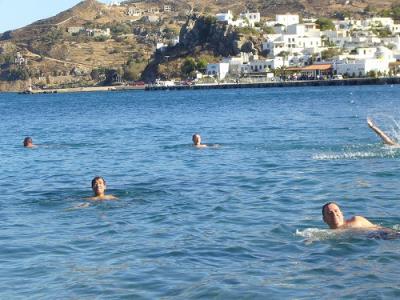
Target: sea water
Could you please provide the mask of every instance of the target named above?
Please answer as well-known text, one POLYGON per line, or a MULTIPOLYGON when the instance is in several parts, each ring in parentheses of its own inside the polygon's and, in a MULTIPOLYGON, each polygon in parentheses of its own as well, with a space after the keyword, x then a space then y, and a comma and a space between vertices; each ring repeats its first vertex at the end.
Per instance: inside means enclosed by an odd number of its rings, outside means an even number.
POLYGON ((346 217, 361 215, 382 226, 399 229, 400 219, 400 149, 387 147, 367 126, 366 117, 370 117, 394 139, 398 133, 400 86, 380 86, 318 87, 261 89, 140 92, 114 92, 36 95, 0 94, 0 186, 0 299, 275 299, 400 298, 400 240, 374 238, 356 234, 342 234, 328 229, 321 219, 321 206, 328 201, 338 201, 346 217), (97 174, 107 180, 107 193, 117 196, 119 201, 91 202, 84 199, 92 195, 90 181, 97 174), (199 149, 190 145, 193 133, 201 134, 203 142, 215 146, 199 149), (21 146, 25 136, 31 136, 38 148, 26 149, 21 146))

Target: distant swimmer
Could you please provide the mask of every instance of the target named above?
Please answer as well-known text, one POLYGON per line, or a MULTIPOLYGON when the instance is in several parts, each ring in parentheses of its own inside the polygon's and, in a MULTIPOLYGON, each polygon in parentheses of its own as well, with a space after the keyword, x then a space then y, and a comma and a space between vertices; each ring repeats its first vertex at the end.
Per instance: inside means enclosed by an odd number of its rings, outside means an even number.
POLYGON ((374 123, 371 118, 367 118, 367 122, 369 127, 383 140, 384 144, 392 146, 399 146, 399 144, 392 139, 387 135, 375 124, 374 123))
POLYGON ((201 144, 201 136, 198 134, 193 134, 192 138, 193 144, 193 146, 200 148, 209 147, 205 144, 201 144))
POLYGON ((27 148, 33 148, 37 146, 33 144, 33 141, 31 137, 25 137, 24 141, 23 142, 24 147, 27 148))
POLYGON ((345 220, 343 215, 339 207, 336 203, 332 202, 327 202, 322 208, 322 214, 324 222, 332 229, 348 229, 353 228, 376 229, 381 229, 381 227, 372 223, 365 218, 361 216, 355 216, 348 220, 345 220))
POLYGON ((106 182, 103 177, 98 176, 94 178, 93 179, 91 185, 92 185, 92 189, 94 193, 94 196, 92 197, 86 198, 89 200, 111 200, 118 199, 118 198, 112 195, 105 195, 106 186, 106 182))

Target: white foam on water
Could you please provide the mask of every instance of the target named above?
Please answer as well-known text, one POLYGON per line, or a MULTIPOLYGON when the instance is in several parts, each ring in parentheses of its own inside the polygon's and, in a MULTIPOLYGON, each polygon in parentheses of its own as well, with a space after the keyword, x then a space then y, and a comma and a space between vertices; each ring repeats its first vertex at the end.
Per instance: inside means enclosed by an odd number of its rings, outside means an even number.
POLYGON ((305 240, 304 240, 306 244, 310 244, 317 241, 321 241, 326 240, 335 239, 338 237, 339 233, 340 232, 328 229, 309 228, 305 228, 307 229, 301 230, 296 229, 296 231, 295 235, 298 236, 305 238, 305 240))
POLYGON ((333 230, 329 229, 307 228, 301 231, 297 229, 295 235, 298 236, 303 237, 305 244, 310 244, 314 242, 322 241, 327 240, 344 240, 354 238, 352 237, 371 239, 380 239, 385 240, 400 239, 400 224, 396 224, 392 228, 374 229, 376 230, 366 229, 341 229, 333 230))
POLYGON ((312 159, 317 160, 330 160, 359 159, 382 158, 392 158, 396 157, 400 155, 400 147, 394 146, 385 146, 379 150, 369 151, 351 151, 337 152, 319 153, 312 156, 312 159))

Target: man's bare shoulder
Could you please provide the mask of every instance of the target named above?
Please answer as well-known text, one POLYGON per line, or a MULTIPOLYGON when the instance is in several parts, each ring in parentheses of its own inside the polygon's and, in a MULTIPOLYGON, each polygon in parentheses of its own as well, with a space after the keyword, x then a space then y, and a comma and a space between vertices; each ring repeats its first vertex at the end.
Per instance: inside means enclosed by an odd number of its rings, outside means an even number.
POLYGON ((378 226, 372 223, 364 217, 362 216, 355 216, 350 219, 346 221, 346 227, 354 228, 373 227, 378 227, 378 226))
POLYGON ((87 200, 97 201, 106 200, 116 200, 119 198, 112 195, 105 195, 103 196, 99 196, 84 198, 87 200))

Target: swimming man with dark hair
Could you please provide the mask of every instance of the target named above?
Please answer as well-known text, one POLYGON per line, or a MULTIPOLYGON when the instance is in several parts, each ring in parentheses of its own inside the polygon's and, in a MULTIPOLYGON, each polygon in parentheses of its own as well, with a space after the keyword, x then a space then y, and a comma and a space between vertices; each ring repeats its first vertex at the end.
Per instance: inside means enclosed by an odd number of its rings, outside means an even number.
POLYGON ((334 202, 327 202, 322 208, 322 214, 324 222, 332 229, 341 229, 358 228, 373 229, 377 229, 381 228, 381 227, 372 223, 365 218, 361 216, 355 216, 350 219, 345 220, 343 215, 338 205, 334 202))
POLYGON ((94 177, 91 184, 94 195, 95 196, 87 198, 90 200, 111 200, 118 199, 118 198, 112 195, 105 195, 106 186, 106 182, 104 178, 99 176, 94 177))
POLYGON ((28 148, 32 148, 37 146, 33 144, 33 141, 31 137, 25 137, 24 141, 23 142, 24 147, 28 148))

